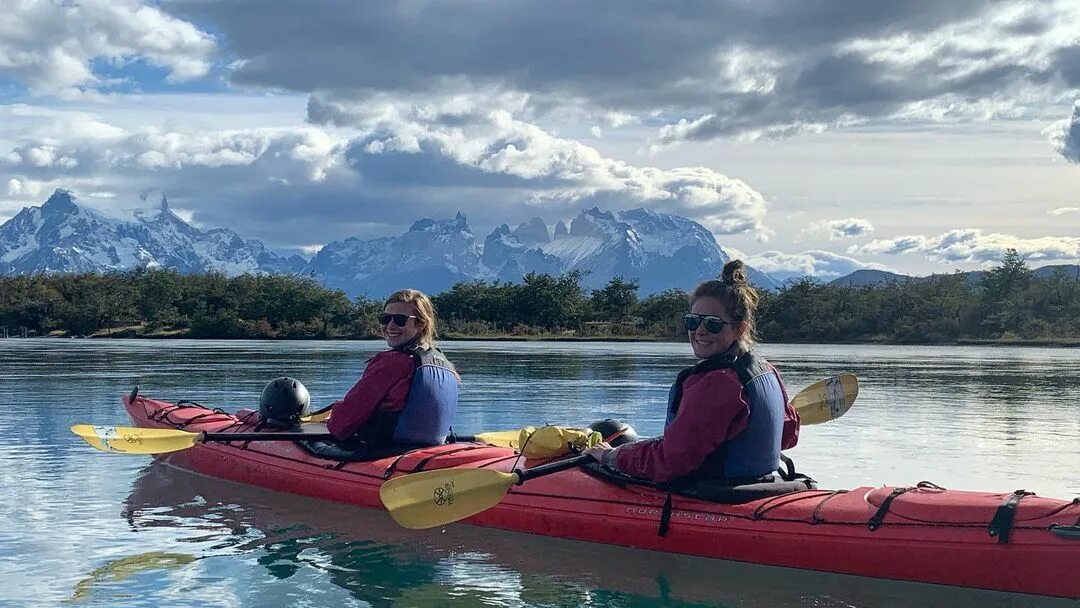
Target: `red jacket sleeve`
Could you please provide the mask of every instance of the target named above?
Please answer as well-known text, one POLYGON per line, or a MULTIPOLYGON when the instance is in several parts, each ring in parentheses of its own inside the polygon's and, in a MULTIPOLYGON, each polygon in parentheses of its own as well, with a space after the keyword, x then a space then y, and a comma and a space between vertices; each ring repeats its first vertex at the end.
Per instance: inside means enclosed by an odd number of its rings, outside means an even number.
POLYGON ((380 353, 372 358, 364 370, 362 376, 348 392, 342 400, 334 403, 331 416, 327 424, 328 430, 337 440, 347 439, 365 424, 377 410, 393 411, 402 408, 407 397, 414 368, 413 358, 410 354, 399 351, 392 350, 380 353))
POLYGON ((624 473, 658 482, 670 481, 688 474, 701 466, 709 456, 725 442, 745 429, 749 419, 749 407, 742 386, 735 372, 726 370, 690 376, 684 383, 679 410, 675 418, 665 430, 663 436, 655 439, 627 444, 616 449, 614 458, 615 468, 624 473))

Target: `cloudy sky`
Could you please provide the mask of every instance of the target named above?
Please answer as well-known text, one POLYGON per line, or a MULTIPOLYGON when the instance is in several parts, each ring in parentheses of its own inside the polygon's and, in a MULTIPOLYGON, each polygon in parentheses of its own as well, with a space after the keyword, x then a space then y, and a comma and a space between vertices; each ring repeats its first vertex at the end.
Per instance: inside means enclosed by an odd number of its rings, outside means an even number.
POLYGON ((1014 246, 1034 265, 1077 261, 1080 234, 1080 0, 1029 2, 959 0, 874 2, 742 0, 667 3, 494 0, 362 2, 351 0, 0 0, 0 222, 65 186, 93 207, 118 215, 167 195, 175 211, 202 227, 227 226, 279 249, 312 249, 335 239, 400 234, 418 217, 449 218, 461 209, 481 240, 494 226, 539 216, 552 223, 593 205, 613 210, 643 207, 693 218, 712 230, 720 243, 768 272, 836 276, 866 266, 920 274, 986 266, 1014 246))

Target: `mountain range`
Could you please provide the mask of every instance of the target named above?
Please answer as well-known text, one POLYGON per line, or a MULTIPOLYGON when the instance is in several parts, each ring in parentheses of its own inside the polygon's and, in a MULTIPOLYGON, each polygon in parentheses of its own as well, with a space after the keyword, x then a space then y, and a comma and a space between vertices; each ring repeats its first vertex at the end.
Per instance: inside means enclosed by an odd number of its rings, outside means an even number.
MULTIPOLYGON (((707 229, 693 220, 640 208, 615 213, 594 208, 582 210, 568 223, 560 221, 551 226, 538 216, 513 228, 502 223, 480 242, 460 212, 451 220, 419 219, 400 236, 371 239, 348 238, 326 244, 310 259, 276 253, 256 239, 245 239, 228 228, 198 229, 172 212, 164 195, 156 209, 137 210, 130 219, 111 218, 79 203, 70 191, 58 188, 41 207, 26 207, 0 227, 0 275, 124 270, 141 267, 174 269, 183 273, 218 271, 231 275, 246 273, 283 273, 310 276, 329 287, 341 289, 351 296, 380 298, 406 285, 431 293, 442 292, 458 282, 472 280, 518 282, 529 272, 559 274, 575 270, 583 272, 582 286, 596 290, 616 276, 637 280, 643 295, 674 288, 690 289, 702 280, 715 277, 730 258, 707 229)), ((863 269, 830 281, 843 286, 873 285, 889 281, 924 281, 931 277, 916 277, 879 270, 863 269)), ((750 267, 750 278, 758 288, 777 289, 781 282, 750 267)), ((1059 267, 1070 276, 1080 276, 1077 265, 1055 265, 1033 269, 1035 276, 1051 276, 1059 267)), ((980 283, 984 270, 963 273, 970 284, 980 283)))
MULTIPOLYGON (((0 274, 105 271, 142 267, 175 269, 185 273, 220 271, 233 275, 246 272, 304 274, 349 294, 380 298, 406 285, 435 294, 458 282, 475 280, 516 282, 529 272, 559 274, 574 270, 583 272, 582 286, 597 289, 616 276, 637 280, 644 295, 672 288, 689 289, 702 280, 715 277, 730 258, 704 226, 685 218, 641 209, 613 212, 593 208, 582 211, 567 224, 559 220, 552 228, 539 217, 514 227, 499 225, 480 243, 461 212, 450 220, 419 219, 403 235, 366 240, 349 238, 324 245, 311 260, 271 252, 259 240, 245 239, 225 227, 201 231, 174 214, 163 196, 158 209, 136 212, 132 220, 109 218, 79 203, 70 191, 58 189, 41 207, 27 207, 0 227, 0 274)), ((779 284, 767 275, 750 268, 750 278, 760 288, 773 289, 779 284)))

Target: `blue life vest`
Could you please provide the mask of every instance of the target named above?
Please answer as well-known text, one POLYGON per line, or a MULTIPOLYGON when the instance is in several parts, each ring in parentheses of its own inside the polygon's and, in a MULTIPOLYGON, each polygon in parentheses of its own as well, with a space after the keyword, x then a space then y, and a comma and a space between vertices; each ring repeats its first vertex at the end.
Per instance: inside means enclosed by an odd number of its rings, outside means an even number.
POLYGON ((398 414, 393 434, 393 441, 398 444, 433 445, 443 444, 449 433, 457 408, 459 393, 459 378, 451 362, 436 348, 425 349, 417 347, 411 350, 415 363, 413 378, 405 405, 398 414))
POLYGON ((716 370, 733 369, 737 372, 749 404, 749 416, 747 428, 713 452, 696 471, 686 476, 685 480, 716 478, 739 480, 754 479, 774 472, 779 468, 786 402, 780 379, 767 364, 765 360, 750 352, 736 357, 726 356, 706 359, 680 373, 670 390, 666 426, 671 424, 677 414, 682 396, 683 383, 692 375, 712 372, 716 370))
POLYGON ((356 433, 345 445, 355 445, 356 441, 362 442, 368 450, 395 447, 418 447, 444 444, 449 431, 458 405, 459 378, 453 365, 437 348, 428 348, 413 345, 398 349, 414 357, 414 368, 411 385, 402 409, 393 412, 377 411, 356 433))

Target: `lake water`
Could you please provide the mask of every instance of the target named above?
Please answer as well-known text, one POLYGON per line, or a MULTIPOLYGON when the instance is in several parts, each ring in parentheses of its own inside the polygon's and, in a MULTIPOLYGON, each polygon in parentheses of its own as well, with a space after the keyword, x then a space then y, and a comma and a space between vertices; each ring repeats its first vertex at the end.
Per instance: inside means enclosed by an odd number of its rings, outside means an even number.
MULTIPOLYGON (((169 400, 187 399, 227 409, 255 406, 264 383, 285 374, 303 380, 318 407, 341 397, 382 342, 289 342, 0 339, 0 604, 4 606, 699 606, 1076 606, 1073 602, 754 566, 537 537, 455 525, 443 531, 406 532, 381 513, 240 486, 153 464, 150 457, 103 454, 68 433, 71 423, 128 424, 118 401, 136 383, 147 396, 169 400)), ((791 393, 830 375, 850 370, 861 378, 861 392, 855 407, 840 420, 803 428, 800 444, 789 454, 825 488, 932 481, 948 488, 1005 491, 1022 488, 1062 499, 1080 495, 1080 351, 1075 349, 765 345, 760 351, 780 368, 791 393)), ((686 344, 446 342, 443 348, 461 369, 465 382, 455 430, 463 434, 547 423, 584 424, 604 416, 628 419, 643 436, 661 432, 667 389, 678 370, 692 361, 686 344)))

